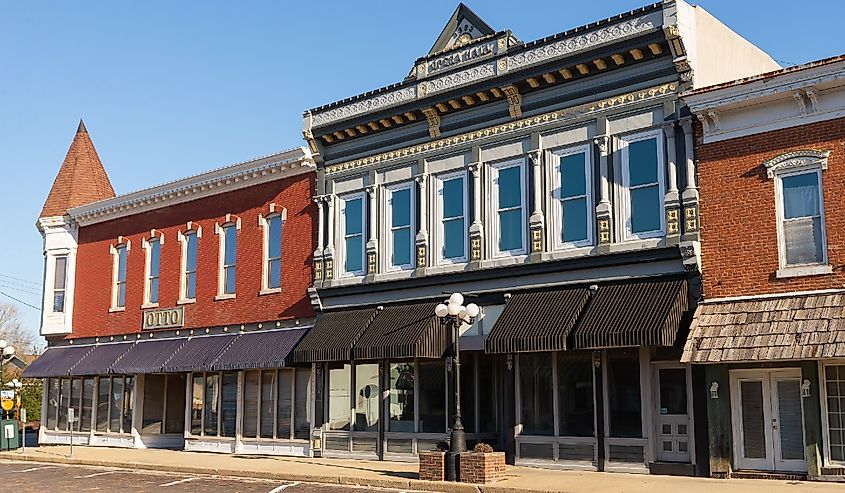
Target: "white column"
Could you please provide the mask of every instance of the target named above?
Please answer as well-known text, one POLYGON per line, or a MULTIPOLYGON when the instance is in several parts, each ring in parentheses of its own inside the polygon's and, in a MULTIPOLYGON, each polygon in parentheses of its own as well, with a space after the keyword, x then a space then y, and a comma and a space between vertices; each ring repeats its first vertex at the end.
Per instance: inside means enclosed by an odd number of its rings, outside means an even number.
POLYGON ((334 252, 335 222, 335 217, 334 206, 335 198, 334 194, 328 194, 323 197, 327 208, 327 217, 326 244, 324 254, 328 256, 333 256, 334 252))
POLYGON ((532 165, 533 179, 532 184, 534 192, 533 203, 533 209, 530 220, 531 225, 542 225, 543 221, 542 202, 543 195, 542 186, 542 155, 543 151, 540 149, 529 151, 528 156, 532 165))
POLYGON ((668 203, 672 199, 677 200, 678 196, 677 177, 677 155, 675 143, 675 122, 669 122, 663 125, 666 141, 666 145, 668 160, 668 187, 666 199, 668 203))
POLYGON ((427 227, 429 219, 431 216, 428 209, 427 202, 428 196, 426 184, 427 182, 427 175, 423 173, 416 176, 415 179, 419 187, 419 202, 420 212, 419 231, 416 236, 415 241, 415 263, 417 269, 424 269, 427 265, 429 256, 427 227))
POLYGON ((685 142, 686 165, 687 185, 683 193, 683 197, 684 201, 697 201, 698 195, 696 180, 694 157, 694 137, 692 125, 692 117, 681 120, 681 125, 684 132, 685 142))
POLYGON ((314 253, 315 258, 322 257, 323 253, 324 239, 324 231, 325 225, 323 204, 324 198, 323 196, 315 196, 314 201, 318 207, 317 224, 318 231, 316 249, 314 253))
POLYGON ((609 140, 611 139, 606 135, 602 135, 594 138, 594 144, 598 146, 599 152, 600 190, 600 200, 597 209, 600 212, 604 211, 609 212, 610 210, 608 168, 609 140))
POLYGON ((481 179, 480 172, 482 163, 470 163, 468 168, 472 175, 473 193, 473 226, 478 225, 479 229, 482 225, 481 216, 482 212, 481 207, 481 179))
POLYGON ((369 197, 368 207, 369 225, 368 248, 370 243, 376 243, 377 215, 377 185, 371 185, 366 188, 366 190, 369 197))

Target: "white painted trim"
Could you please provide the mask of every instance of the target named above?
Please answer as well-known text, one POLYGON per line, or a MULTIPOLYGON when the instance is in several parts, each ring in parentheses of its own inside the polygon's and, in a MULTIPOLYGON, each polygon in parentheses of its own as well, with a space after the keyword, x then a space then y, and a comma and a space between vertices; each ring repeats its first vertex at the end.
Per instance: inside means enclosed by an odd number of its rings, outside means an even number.
POLYGON ((415 256, 416 248, 415 244, 416 230, 416 208, 416 190, 415 181, 411 180, 384 186, 385 193, 381 194, 381 205, 383 212, 381 215, 383 217, 381 234, 380 249, 383 253, 382 258, 382 272, 396 272, 413 270, 415 266, 415 256), (394 192, 409 189, 410 197, 410 250, 409 255, 410 263, 404 265, 396 266, 392 265, 391 257, 394 250, 392 229, 392 196, 394 192))
POLYGON ((550 159, 546 166, 551 188, 549 195, 551 212, 550 216, 551 224, 547 227, 550 237, 553 251, 570 250, 594 246, 594 215, 593 194, 594 190, 593 173, 592 144, 586 143, 584 144, 553 151, 549 153, 550 159), (581 153, 585 156, 585 179, 587 239, 576 242, 566 242, 562 241, 563 209, 561 194, 562 185, 560 168, 562 158, 581 153))
POLYGON ((706 300, 699 304, 710 304, 739 301, 746 301, 770 299, 813 295, 817 295, 838 294, 845 293, 845 289, 823 289, 825 290, 805 291, 800 291, 781 293, 776 293, 730 297, 714 298, 706 300))
POLYGON ((658 128, 640 133, 616 137, 617 149, 621 164, 622 177, 620 190, 622 199, 619 209, 620 213, 621 229, 623 233, 623 241, 638 240, 650 238, 662 238, 665 234, 666 227, 665 220, 665 139, 662 129, 658 128), (631 200, 629 184, 630 182, 628 145, 632 143, 656 138, 658 174, 657 172, 658 196, 660 203, 660 230, 637 233, 632 233, 631 216, 631 200))
POLYGON ((828 255, 824 195, 824 186, 821 162, 817 162, 815 165, 797 168, 773 169, 775 184, 775 208, 778 245, 779 267, 777 277, 793 277, 801 275, 813 275, 822 274, 827 272, 808 270, 806 274, 802 274, 798 269, 792 271, 791 276, 787 269, 814 267, 826 267, 830 269, 828 255), (805 174, 813 172, 817 174, 819 195, 818 194, 823 259, 821 263, 801 264, 787 264, 786 254, 785 235, 783 230, 784 216, 784 202, 782 178, 805 174))
POLYGON ((827 392, 827 381, 824 367, 827 365, 845 365, 845 361, 841 360, 817 360, 818 372, 818 387, 822 428, 822 439, 824 446, 822 460, 823 465, 829 467, 845 467, 845 460, 841 461, 835 461, 831 459, 830 442, 830 426, 829 422, 827 401, 828 397, 827 392))
POLYGON ((128 290, 128 285, 124 278, 124 305, 118 305, 119 292, 118 285, 119 257, 120 250, 125 250, 126 261, 127 265, 127 275, 128 273, 128 255, 131 249, 131 241, 121 236, 118 239, 116 244, 109 244, 109 251, 112 256, 112 284, 111 304, 109 312, 124 311, 126 302, 126 294, 128 290))
POLYGON ((366 273, 367 265, 366 254, 368 205, 367 194, 364 190, 337 196, 339 204, 336 208, 338 216, 336 227, 338 228, 337 261, 335 264, 336 273, 336 277, 340 278, 361 277, 366 273), (361 199, 361 266, 361 270, 355 271, 346 271, 346 223, 345 212, 346 202, 361 199))
POLYGON ((528 251, 528 228, 527 179, 528 175, 525 156, 491 163, 487 163, 486 184, 488 192, 487 196, 488 200, 484 201, 487 227, 487 243, 489 254, 486 258, 503 258, 526 255, 528 251), (521 183, 520 189, 521 229, 521 248, 509 250, 500 250, 499 245, 500 234, 499 219, 499 208, 498 175, 501 170, 519 166, 521 183))
POLYGON ((289 150, 227 166, 193 176, 74 208, 67 211, 71 218, 81 225, 88 225, 137 214, 244 188, 301 174, 315 172, 316 166, 308 149, 303 147, 289 150))
POLYGON ((261 259, 262 265, 261 289, 258 293, 261 295, 281 292, 281 285, 283 281, 283 277, 282 273, 284 269, 282 262, 283 250, 284 228, 287 216, 287 212, 286 208, 280 208, 272 203, 269 206, 269 213, 265 215, 260 212, 258 216, 258 225, 262 232, 262 255, 261 259), (280 218, 281 239, 280 250, 280 286, 269 288, 269 222, 276 217, 280 218))
POLYGON ((143 288, 143 302, 141 309, 153 308, 158 307, 158 300, 154 301, 150 300, 151 292, 150 288, 151 280, 151 271, 152 243, 157 241, 159 250, 159 294, 160 296, 161 272, 161 250, 164 244, 164 233, 153 229, 148 236, 142 239, 142 248, 145 253, 145 264, 143 288))
POLYGON ((468 177, 466 169, 462 168, 458 170, 447 172, 442 174, 434 175, 433 199, 434 211, 434 224, 432 228, 432 246, 431 248, 434 252, 435 265, 440 266, 445 265, 466 263, 468 259, 468 238, 469 224, 468 209, 468 177), (464 250, 464 256, 452 259, 448 259, 444 258, 443 251, 444 243, 443 210, 442 197, 444 181, 448 181, 457 178, 462 178, 463 190, 464 250))

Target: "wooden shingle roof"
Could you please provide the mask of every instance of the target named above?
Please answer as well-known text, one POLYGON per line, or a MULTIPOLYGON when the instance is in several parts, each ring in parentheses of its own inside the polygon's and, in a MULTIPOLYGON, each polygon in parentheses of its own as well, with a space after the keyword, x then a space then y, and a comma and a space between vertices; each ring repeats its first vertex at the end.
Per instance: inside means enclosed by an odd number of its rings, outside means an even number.
POLYGON ((683 352, 682 361, 693 363, 716 363, 750 361, 813 359, 845 356, 845 292, 795 295, 772 298, 704 303, 699 305, 683 352))

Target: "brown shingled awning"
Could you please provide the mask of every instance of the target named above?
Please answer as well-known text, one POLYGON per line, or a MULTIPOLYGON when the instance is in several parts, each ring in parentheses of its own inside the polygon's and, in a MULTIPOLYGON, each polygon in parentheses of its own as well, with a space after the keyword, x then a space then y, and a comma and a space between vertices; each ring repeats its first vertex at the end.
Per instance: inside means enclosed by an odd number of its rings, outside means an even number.
POLYGON ((630 280, 601 284, 587 305, 580 319, 570 334, 570 349, 596 349, 647 346, 671 346, 675 344, 683 315, 689 308, 687 281, 682 279, 651 278, 630 280))
POLYGON ((352 358, 358 360, 362 359, 409 358, 417 357, 428 358, 441 358, 450 341, 449 332, 434 315, 435 302, 426 302, 385 306, 377 315, 352 348, 352 358))
POLYGON ((293 351, 292 363, 302 363, 348 361, 352 359, 352 347, 370 325, 378 312, 375 308, 356 309, 329 311, 322 314, 315 324, 302 339, 293 351))
POLYGON ((486 353, 501 354, 521 352, 554 351, 567 350, 567 338, 589 298, 589 289, 585 286, 578 286, 513 294, 506 304, 504 310, 492 329, 486 341, 486 353))

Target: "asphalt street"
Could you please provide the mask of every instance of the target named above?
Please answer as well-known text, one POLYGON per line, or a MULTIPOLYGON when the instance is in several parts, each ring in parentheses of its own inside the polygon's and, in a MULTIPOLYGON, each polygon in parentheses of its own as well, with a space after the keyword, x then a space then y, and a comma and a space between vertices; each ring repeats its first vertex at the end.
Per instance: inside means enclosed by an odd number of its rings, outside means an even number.
POLYGON ((162 472, 136 471, 124 469, 0 460, 0 478, 2 478, 4 490, 19 493, 67 492, 188 493, 222 492, 231 493, 323 493, 335 492, 358 493, 378 491, 393 493, 398 490, 292 482, 162 472))

